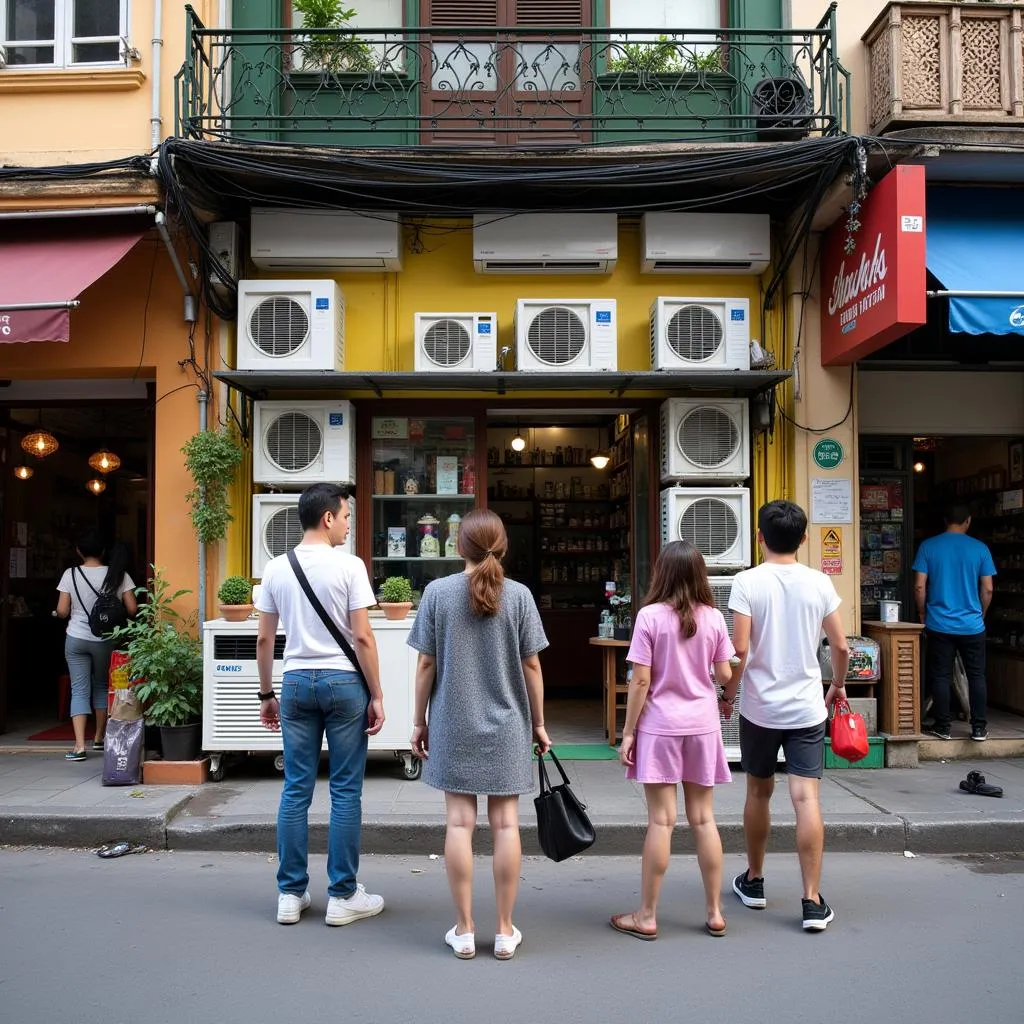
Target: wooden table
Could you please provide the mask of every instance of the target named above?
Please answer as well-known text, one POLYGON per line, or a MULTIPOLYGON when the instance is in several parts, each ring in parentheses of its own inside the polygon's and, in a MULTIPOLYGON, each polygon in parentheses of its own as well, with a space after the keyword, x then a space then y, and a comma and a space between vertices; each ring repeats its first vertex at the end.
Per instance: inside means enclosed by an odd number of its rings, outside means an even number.
POLYGON ((609 745, 615 747, 617 738, 616 731, 616 689, 617 649, 630 647, 630 641, 598 637, 590 637, 589 644, 603 649, 603 693, 606 732, 609 745))

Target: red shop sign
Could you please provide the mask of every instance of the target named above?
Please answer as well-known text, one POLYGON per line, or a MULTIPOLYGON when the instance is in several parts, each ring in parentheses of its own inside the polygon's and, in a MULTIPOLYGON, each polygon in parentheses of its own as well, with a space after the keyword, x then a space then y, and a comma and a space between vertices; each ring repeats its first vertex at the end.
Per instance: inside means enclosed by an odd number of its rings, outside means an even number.
POLYGON ((857 247, 851 256, 843 252, 847 237, 846 217, 832 226, 825 237, 820 265, 821 297, 821 358, 823 366, 850 365, 926 322, 925 168, 917 165, 900 165, 893 169, 871 190, 860 211, 861 228, 854 236, 857 247))

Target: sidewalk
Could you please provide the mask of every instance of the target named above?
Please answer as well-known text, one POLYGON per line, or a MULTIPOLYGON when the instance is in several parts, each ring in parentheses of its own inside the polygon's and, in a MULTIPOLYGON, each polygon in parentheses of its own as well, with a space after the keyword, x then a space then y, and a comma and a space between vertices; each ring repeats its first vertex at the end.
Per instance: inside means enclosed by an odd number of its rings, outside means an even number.
MULTIPOLYGON (((66 763, 61 752, 0 753, 0 844, 88 847, 123 838, 161 849, 274 851, 275 819, 282 778, 267 758, 252 758, 229 769, 224 782, 196 787, 102 788, 100 756, 82 763, 66 763)), ((1024 759, 924 763, 919 769, 835 770, 827 772, 821 791, 829 850, 849 852, 990 853, 1024 849, 1024 759), (1001 800, 959 792, 958 783, 974 767, 1005 791, 1001 800)), ((370 758, 364 792, 363 848, 366 853, 441 854, 443 845, 443 796, 420 782, 404 781, 391 758, 370 758)), ((586 803, 599 834, 594 854, 639 854, 647 816, 641 786, 625 781, 617 761, 577 761, 566 765, 576 791, 586 803)), ((743 775, 736 772, 734 784, 716 789, 716 814, 727 852, 742 852, 743 775)), ((794 850, 794 819, 783 776, 778 776, 773 811, 772 851, 794 850)), ((329 806, 327 780, 322 770, 310 813, 311 852, 325 852, 329 806)), ((537 853, 533 799, 525 796, 521 805, 525 852, 537 853)), ((679 853, 693 852, 690 833, 682 823, 673 849, 679 853)), ((489 849, 485 814, 481 813, 480 853, 489 849)))

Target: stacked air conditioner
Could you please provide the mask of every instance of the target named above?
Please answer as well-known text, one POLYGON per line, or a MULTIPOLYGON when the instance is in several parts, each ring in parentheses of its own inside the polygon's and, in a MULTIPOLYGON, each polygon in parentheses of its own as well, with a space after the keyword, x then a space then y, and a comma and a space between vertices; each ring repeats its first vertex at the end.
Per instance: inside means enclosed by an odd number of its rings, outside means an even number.
POLYGON ((497 315, 492 312, 470 312, 466 313, 415 313, 414 336, 415 351, 414 364, 416 373, 494 371, 497 367, 497 315))
POLYGON ((614 299, 519 299, 516 306, 515 323, 517 365, 518 371, 550 373, 590 371, 615 371, 617 367, 617 307, 614 299))
MULTIPOLYGON (((252 525, 252 552, 251 575, 255 578, 262 578, 267 564, 271 559, 287 553, 301 541, 303 533, 297 510, 299 494, 258 494, 253 496, 252 525)), ((355 534, 356 526, 355 511, 356 503, 350 499, 350 531, 345 545, 340 550, 355 554, 355 534)))

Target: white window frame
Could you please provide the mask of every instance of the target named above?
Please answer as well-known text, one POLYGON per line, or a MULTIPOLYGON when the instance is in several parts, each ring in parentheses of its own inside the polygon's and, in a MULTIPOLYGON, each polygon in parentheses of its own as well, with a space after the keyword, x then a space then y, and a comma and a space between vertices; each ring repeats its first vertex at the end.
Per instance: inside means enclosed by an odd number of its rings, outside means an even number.
POLYGON ((29 64, 7 64, 8 69, 19 70, 62 69, 117 67, 124 64, 122 40, 128 38, 130 0, 119 0, 119 30, 117 36, 83 37, 73 37, 74 7, 77 0, 54 0, 54 39, 36 40, 6 40, 6 30, 8 10, 17 0, 0 0, 0 26, 5 32, 0 42, 10 54, 13 50, 28 47, 53 47, 54 57, 52 62, 29 64), (75 62, 73 58, 75 45, 118 42, 118 59, 106 61, 75 62))

